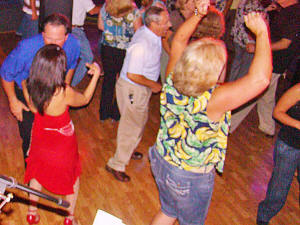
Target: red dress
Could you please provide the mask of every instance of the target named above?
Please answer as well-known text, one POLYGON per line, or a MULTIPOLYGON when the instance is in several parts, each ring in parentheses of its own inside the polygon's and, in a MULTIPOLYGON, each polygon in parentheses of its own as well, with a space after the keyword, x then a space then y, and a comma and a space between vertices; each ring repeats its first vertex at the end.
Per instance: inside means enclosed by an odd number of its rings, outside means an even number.
POLYGON ((81 172, 77 142, 74 130, 74 127, 67 108, 65 112, 58 116, 50 116, 45 114, 43 116, 36 112, 35 116, 32 131, 31 141, 28 158, 26 160, 27 164, 27 168, 25 172, 25 183, 28 183, 33 177, 46 189, 56 194, 66 195, 74 193, 73 186, 77 178, 81 172))

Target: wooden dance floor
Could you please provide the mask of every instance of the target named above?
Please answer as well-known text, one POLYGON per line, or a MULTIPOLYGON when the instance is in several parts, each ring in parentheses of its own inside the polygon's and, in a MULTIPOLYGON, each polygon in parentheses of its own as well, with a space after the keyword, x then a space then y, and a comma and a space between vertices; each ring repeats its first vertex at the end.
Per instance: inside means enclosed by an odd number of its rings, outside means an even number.
MULTIPOLYGON (((94 98, 88 106, 80 109, 71 110, 71 116, 74 123, 79 145, 79 150, 82 166, 82 173, 80 183, 80 189, 75 214, 80 221, 82 225, 92 225, 97 209, 103 210, 123 220, 126 225, 148 225, 160 206, 157 188, 151 173, 147 155, 148 149, 155 142, 157 131, 159 127, 159 95, 153 95, 150 104, 149 118, 142 141, 138 147, 138 151, 144 153, 144 157, 141 161, 132 159, 126 171, 131 177, 131 182, 123 183, 116 180, 105 169, 106 162, 114 153, 116 145, 117 124, 107 121, 100 123, 98 114, 102 80, 100 79, 94 98)), ((273 161, 272 156, 274 139, 266 138, 257 128, 258 121, 256 111, 253 110, 237 130, 229 138, 228 148, 223 176, 217 175, 212 199, 205 225, 250 225, 255 224, 258 203, 264 198, 268 182, 270 178, 273 161)), ((9 111, 8 101, 1 86, 0 88, 0 174, 14 177, 19 183, 23 183, 24 171, 24 165, 20 139, 16 120, 9 111)), ((11 202, 7 203, 0 214, 0 225, 26 225, 26 216, 28 204, 28 195, 24 192, 17 189, 6 189, 15 195, 11 202)), ((285 205, 278 215, 271 220, 270 225, 293 225, 300 224, 299 195, 299 186, 295 176, 285 205)), ((40 200, 39 212, 41 216, 40 225, 56 225, 63 224, 62 208, 46 200, 40 200)), ((5 34, 0 34, 0 65, 4 58, 16 45, 17 39, 13 32, 5 34)), ((95 26, 88 25, 87 34, 95 53, 97 44, 98 34, 95 26)), ((90 78, 86 77, 79 85, 79 89, 83 89, 87 84, 90 78)), ((95 58, 99 61, 99 55, 95 58)), ((46 194, 52 194, 45 190, 46 194)))

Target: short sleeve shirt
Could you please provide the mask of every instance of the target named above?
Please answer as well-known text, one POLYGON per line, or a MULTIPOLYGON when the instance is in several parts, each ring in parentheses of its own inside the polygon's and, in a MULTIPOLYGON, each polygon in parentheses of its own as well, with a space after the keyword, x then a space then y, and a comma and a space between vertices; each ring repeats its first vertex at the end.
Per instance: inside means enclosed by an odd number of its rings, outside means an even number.
POLYGON ((84 23, 86 17, 86 13, 93 9, 95 6, 95 5, 92 0, 73 0, 72 20, 72 22, 73 25, 77 25, 81 26, 85 24, 84 23))
POLYGON ((127 78, 127 73, 139 74, 144 76, 148 79, 155 81, 157 81, 159 76, 160 70, 161 43, 161 38, 155 34, 145 26, 142 26, 134 35, 131 41, 127 50, 120 76, 127 81, 133 84, 136 84, 127 78))
POLYGON ((214 122, 209 119, 206 112, 208 103, 215 88, 214 87, 206 91, 198 97, 186 96, 178 92, 176 88, 174 87, 172 79, 172 73, 167 77, 167 81, 163 88, 160 98, 160 105, 161 121, 156 143, 157 149, 160 155, 169 163, 181 169, 188 171, 210 165, 214 165, 219 172, 223 171, 224 164, 227 145, 227 139, 229 130, 231 113, 229 111, 224 114, 218 122, 214 122))
POLYGON ((105 45, 121 49, 126 49, 134 33, 134 22, 140 15, 139 10, 135 8, 133 11, 122 17, 114 17, 108 14, 105 9, 106 5, 105 3, 100 10, 101 15, 104 25, 104 30, 102 34, 102 36, 101 43, 105 45))
MULTIPOLYGON (((0 72, 1 77, 8 82, 15 81, 20 88, 22 88, 21 83, 24 80, 28 78, 32 62, 38 50, 45 45, 43 37, 41 33, 30 38, 20 41, 16 48, 10 53, 4 61, 1 67, 0 72)), ((76 38, 72 34, 68 34, 68 37, 63 46, 65 52, 67 57, 67 71, 70 69, 75 69, 77 64, 78 59, 80 54, 80 47, 78 42, 76 38)))
POLYGON ((300 4, 298 3, 285 8, 284 8, 274 17, 270 24, 270 28, 271 38, 272 42, 276 42, 283 38, 291 40, 292 42, 288 48, 281 50, 277 51, 273 51, 273 73, 283 73, 287 68, 289 64, 294 57, 299 54, 300 48, 300 8, 300 4))

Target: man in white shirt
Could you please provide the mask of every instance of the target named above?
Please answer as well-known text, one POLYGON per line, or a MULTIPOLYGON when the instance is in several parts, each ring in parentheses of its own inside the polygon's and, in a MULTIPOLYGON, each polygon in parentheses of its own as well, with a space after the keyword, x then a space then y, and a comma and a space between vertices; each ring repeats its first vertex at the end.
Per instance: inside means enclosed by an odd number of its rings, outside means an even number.
POLYGON ((80 60, 78 64, 74 75, 72 81, 71 86, 75 86, 81 81, 85 74, 87 70, 85 64, 88 63, 86 62, 91 63, 94 57, 88 40, 84 31, 83 25, 86 17, 86 13, 88 13, 92 15, 98 14, 100 9, 100 7, 95 5, 92 0, 73 0, 72 23, 72 34, 77 38, 80 43, 80 60))
POLYGON ((23 17, 20 25, 16 33, 17 34, 22 36, 22 39, 25 39, 33 36, 37 34, 38 34, 39 30, 38 23, 39 15, 39 11, 40 1, 38 0, 24 0, 22 9, 23 13, 23 17))
POLYGON ((168 12, 164 9, 153 6, 146 11, 145 20, 145 25, 136 31, 129 45, 120 75, 116 85, 116 93, 118 105, 121 116, 118 129, 117 140, 117 148, 114 156, 110 158, 106 166, 106 170, 114 175, 117 180, 124 182, 130 181, 130 177, 125 172, 125 167, 129 162, 131 157, 138 156, 142 157, 142 154, 134 155, 133 152, 141 140, 144 128, 148 118, 148 105, 152 92, 157 94, 161 89, 161 84, 157 81, 159 76, 160 70, 161 42, 161 37, 165 36, 171 24, 169 20, 168 12))

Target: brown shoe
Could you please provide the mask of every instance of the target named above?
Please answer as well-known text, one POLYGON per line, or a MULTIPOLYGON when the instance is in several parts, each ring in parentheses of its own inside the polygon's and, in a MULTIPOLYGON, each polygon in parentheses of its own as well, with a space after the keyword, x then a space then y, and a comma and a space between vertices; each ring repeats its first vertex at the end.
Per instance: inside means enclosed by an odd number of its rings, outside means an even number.
POLYGON ((107 165, 106 164, 105 168, 108 172, 112 173, 117 180, 123 182, 128 182, 130 181, 130 177, 124 172, 119 171, 115 170, 107 165))
POLYGON ((143 154, 139 152, 136 151, 132 154, 131 159, 136 160, 141 160, 143 158, 143 154))

